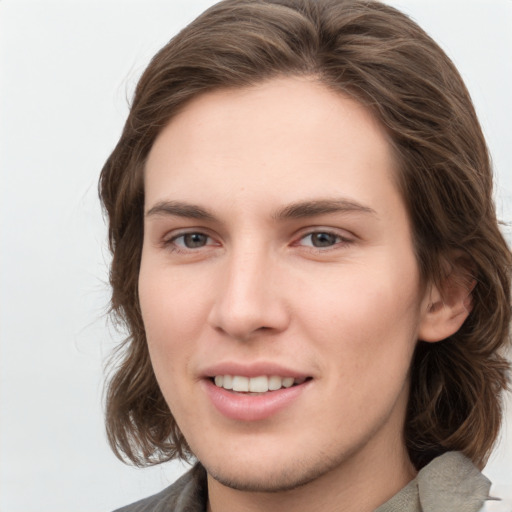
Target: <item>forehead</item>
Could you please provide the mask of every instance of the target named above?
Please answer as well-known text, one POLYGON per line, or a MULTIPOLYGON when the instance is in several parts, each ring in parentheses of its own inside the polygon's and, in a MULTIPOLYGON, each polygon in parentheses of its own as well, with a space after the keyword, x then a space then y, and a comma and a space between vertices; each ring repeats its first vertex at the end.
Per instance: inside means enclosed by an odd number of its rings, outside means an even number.
POLYGON ((384 192, 383 183, 395 194, 394 179, 397 167, 392 148, 385 131, 368 109, 350 97, 333 91, 311 78, 279 78, 251 87, 236 89, 225 89, 203 94, 190 102, 163 130, 154 143, 146 164, 146 201, 156 201, 167 190, 183 199, 215 201, 213 193, 221 193, 224 200, 250 200, 258 194, 269 201, 294 202, 302 195, 360 196, 361 200, 373 202, 384 192))

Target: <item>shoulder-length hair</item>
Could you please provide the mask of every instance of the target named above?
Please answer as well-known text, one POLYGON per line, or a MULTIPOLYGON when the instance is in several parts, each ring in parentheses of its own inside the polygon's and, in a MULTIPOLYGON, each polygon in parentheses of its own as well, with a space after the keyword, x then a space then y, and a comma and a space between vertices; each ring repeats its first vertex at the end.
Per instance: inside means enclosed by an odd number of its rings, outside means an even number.
POLYGON ((473 292, 473 309, 458 333, 438 343, 418 342, 411 368, 411 387, 404 433, 410 458, 418 469, 446 450, 460 450, 480 466, 484 465, 500 428, 502 391, 507 388, 509 367, 503 352, 509 342, 511 254, 498 227, 493 200, 492 172, 487 147, 468 92, 454 65, 434 41, 407 16, 379 2, 363 0, 224 0, 203 13, 156 54, 140 79, 121 138, 101 171, 100 195, 109 220, 109 243, 113 256, 110 275, 113 315, 127 327, 129 335, 118 351, 106 395, 106 420, 109 442, 117 455, 141 466, 192 455, 160 391, 151 366, 138 299, 138 277, 143 239, 144 162, 159 132, 191 99, 213 89, 249 86, 279 76, 314 76, 329 89, 351 95, 368 108, 386 129, 398 159, 397 180, 411 220, 417 262, 424 282, 439 283, 449 255, 463 254, 476 282, 473 292))

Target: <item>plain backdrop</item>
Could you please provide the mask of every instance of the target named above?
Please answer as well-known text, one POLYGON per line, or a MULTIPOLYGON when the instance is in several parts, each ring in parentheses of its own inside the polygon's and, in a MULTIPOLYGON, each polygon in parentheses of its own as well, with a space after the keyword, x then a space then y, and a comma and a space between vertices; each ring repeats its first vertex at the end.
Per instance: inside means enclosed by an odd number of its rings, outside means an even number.
MULTIPOLYGON (((109 256, 106 246, 106 231, 97 196, 97 176, 121 131, 135 83, 151 56, 177 31, 213 2, 205 0, 85 1, 52 1, 0 0, 0 210, 1 214, 0 295, 0 511, 5 512, 106 512, 162 489, 186 468, 178 463, 143 470, 126 467, 111 454, 104 436, 102 410, 102 390, 106 358, 121 336, 106 321, 109 293, 107 282, 109 256)), ((490 146, 497 175, 496 198, 501 219, 512 221, 512 0, 403 0, 389 2, 412 15, 441 45, 457 64, 472 94, 490 146)), ((495 483, 494 492, 512 500, 512 409, 510 405, 502 440, 485 471, 495 483)), ((512 510, 511 501, 490 505, 492 510, 512 510)))

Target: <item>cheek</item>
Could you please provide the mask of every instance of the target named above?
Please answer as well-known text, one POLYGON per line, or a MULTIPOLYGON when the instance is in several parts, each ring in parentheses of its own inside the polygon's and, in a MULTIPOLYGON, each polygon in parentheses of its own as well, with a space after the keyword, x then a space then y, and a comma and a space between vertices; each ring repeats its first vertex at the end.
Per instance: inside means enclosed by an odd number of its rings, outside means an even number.
POLYGON ((171 279, 163 273, 147 271, 142 266, 139 281, 139 295, 141 310, 151 363, 159 386, 168 405, 177 421, 193 403, 193 395, 188 387, 190 383, 190 361, 197 346, 194 342, 202 325, 199 319, 200 299, 194 291, 194 287, 186 286, 182 290, 175 279, 171 279))
POLYGON ((171 378, 176 372, 181 373, 187 366, 184 361, 189 359, 194 348, 194 340, 198 338, 206 322, 207 310, 206 302, 208 297, 197 283, 191 283, 189 279, 180 278, 179 274, 149 263, 145 265, 143 259, 139 279, 139 297, 144 327, 151 359, 158 380, 171 378))
POLYGON ((189 275, 178 272, 171 268, 166 268, 165 264, 152 263, 143 259, 139 277, 139 297, 145 328, 149 339, 151 334, 155 334, 157 338, 168 335, 176 330, 187 330, 198 326, 199 317, 205 313, 205 301, 207 300, 205 287, 200 285, 205 282, 199 279, 191 280, 189 275))
POLYGON ((382 275, 378 266, 351 268, 351 272, 336 279, 325 280, 316 287, 311 286, 307 298, 307 303, 298 316, 301 322, 300 328, 309 332, 309 336, 316 340, 325 352, 332 355, 331 361, 338 365, 346 372, 353 374, 360 372, 367 374, 385 368, 394 368, 403 373, 404 367, 408 367, 415 345, 420 317, 419 302, 419 281, 414 263, 397 271, 389 271, 382 275))

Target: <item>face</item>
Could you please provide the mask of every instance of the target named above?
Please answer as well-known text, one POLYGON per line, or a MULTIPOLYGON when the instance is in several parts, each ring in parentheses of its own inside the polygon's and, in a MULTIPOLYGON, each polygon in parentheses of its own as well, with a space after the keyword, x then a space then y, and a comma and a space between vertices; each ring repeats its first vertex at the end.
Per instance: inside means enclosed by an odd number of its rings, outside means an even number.
POLYGON ((234 488, 272 490, 292 488, 352 465, 387 460, 404 453, 402 431, 408 392, 408 372, 426 301, 413 251, 410 222, 395 182, 396 164, 385 132, 362 105, 309 79, 281 78, 246 89, 216 91, 196 98, 161 132, 152 149, 146 166, 144 240, 139 283, 140 302, 153 368, 164 396, 191 449, 215 479, 234 488))

